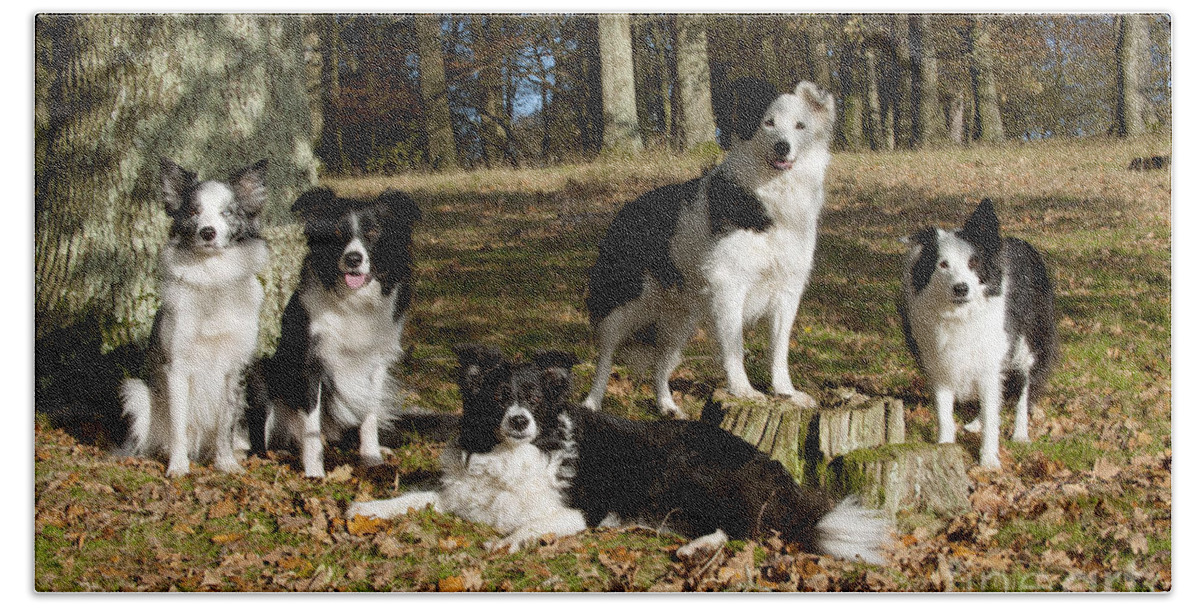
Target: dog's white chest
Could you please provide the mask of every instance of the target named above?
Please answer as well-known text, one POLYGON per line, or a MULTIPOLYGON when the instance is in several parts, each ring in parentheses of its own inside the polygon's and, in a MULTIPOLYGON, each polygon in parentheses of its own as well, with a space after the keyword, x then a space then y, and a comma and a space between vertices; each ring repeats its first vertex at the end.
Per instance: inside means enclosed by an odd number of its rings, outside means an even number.
POLYGON ((932 383, 950 388, 958 399, 976 398, 980 381, 1000 377, 1008 349, 1008 336, 1004 329, 1004 303, 1002 297, 992 297, 983 305, 965 314, 944 316, 932 311, 918 309, 914 312, 911 323, 914 338, 918 345, 923 363, 932 383))
POLYGON ((465 462, 458 450, 448 450, 443 457, 442 500, 446 509, 470 520, 488 524, 507 534, 529 522, 549 517, 565 508, 562 495, 562 482, 558 480, 559 463, 529 443, 515 446, 499 446, 494 451, 484 454, 474 454, 465 462))

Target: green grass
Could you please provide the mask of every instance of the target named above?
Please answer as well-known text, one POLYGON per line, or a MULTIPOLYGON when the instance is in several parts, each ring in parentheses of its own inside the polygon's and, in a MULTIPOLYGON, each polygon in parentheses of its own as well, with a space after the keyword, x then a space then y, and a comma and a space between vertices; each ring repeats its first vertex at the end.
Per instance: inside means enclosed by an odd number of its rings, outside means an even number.
MULTIPOLYGON (((449 516, 422 512, 365 535, 350 534, 340 517, 350 500, 390 495, 434 476, 441 445, 413 435, 380 470, 363 471, 352 454, 331 450, 329 468, 352 464, 350 475, 327 481, 304 480, 286 460, 255 460, 245 476, 224 476, 200 466, 185 480, 164 480, 161 463, 118 460, 76 443, 39 421, 35 451, 35 587, 40 590, 201 589, 433 590, 466 573, 477 573, 485 590, 644 590, 664 582, 716 589, 805 588, 815 570, 827 576, 833 588, 933 590, 939 553, 957 575, 957 589, 1020 590, 1099 589, 1114 572, 1138 571, 1109 581, 1111 588, 1170 589, 1171 309, 1171 184, 1169 172, 1126 172, 1129 158, 1170 150, 1169 138, 1128 141, 1097 139, 882 154, 836 154, 831 167, 814 274, 798 314, 789 360, 796 385, 813 392, 844 385, 906 402, 909 438, 931 440, 937 430, 922 380, 904 344, 895 308, 903 246, 897 239, 928 225, 958 227, 982 196, 995 201, 1004 233, 1026 239, 1043 251, 1057 283, 1062 359, 1033 415, 1031 444, 1003 443, 1004 475, 975 475, 975 492, 1000 491, 1012 509, 948 519, 905 513, 897 525, 905 547, 885 569, 813 564, 797 579, 766 576, 768 565, 792 554, 756 545, 756 579, 721 578, 719 563, 703 575, 678 563, 671 554, 682 538, 646 530, 595 530, 511 556, 487 554, 482 547, 496 532, 449 516), (1092 474, 1100 459, 1129 471, 1104 480, 1092 474), (210 519, 208 511, 223 498, 235 502, 238 511, 210 519), (946 536, 963 525, 989 531, 962 541, 946 536), (1060 499, 1063 485, 1085 488, 1086 494, 1060 499), (1052 550, 1067 553, 1071 567, 1057 567, 1052 550), (1047 497, 1029 507, 1028 497, 1044 490, 1047 497), (461 544, 444 551, 438 543, 448 538, 461 544), (307 528, 325 520, 324 537, 307 528)), ((694 177, 714 159, 703 154, 606 159, 595 163, 542 169, 326 180, 339 194, 369 197, 391 186, 411 193, 425 215, 414 235, 416 290, 405 338, 408 355, 399 372, 410 404, 445 411, 459 410, 452 345, 469 340, 495 344, 511 354, 549 348, 571 350, 584 362, 575 369, 578 397, 591 382, 595 352, 583 302, 587 269, 615 209, 650 188, 694 177)), ((694 417, 723 378, 703 331, 689 346, 672 384, 682 407, 694 417)), ((603 408, 629 418, 655 419, 651 390, 619 365, 603 408)), ((765 331, 748 331, 748 370, 753 383, 766 388, 765 331)), ((745 546, 734 542, 726 559, 745 546)))

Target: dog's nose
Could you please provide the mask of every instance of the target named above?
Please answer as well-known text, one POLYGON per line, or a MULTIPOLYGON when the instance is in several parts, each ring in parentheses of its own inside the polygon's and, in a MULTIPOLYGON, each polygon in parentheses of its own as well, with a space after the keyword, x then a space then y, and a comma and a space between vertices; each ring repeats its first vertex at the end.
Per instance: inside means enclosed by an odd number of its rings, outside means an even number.
POLYGON ((969 285, 964 282, 953 285, 952 290, 954 297, 963 297, 967 296, 970 290, 969 285))
POLYGON ((363 255, 359 252, 351 252, 344 255, 343 261, 348 268, 357 268, 363 261, 363 255))
POLYGON ((216 237, 216 230, 212 227, 205 226, 199 230, 199 236, 205 241, 213 241, 216 237))
POLYGON ((529 426, 530 420, 528 416, 523 414, 517 414, 508 418, 508 426, 515 431, 522 431, 529 426))
POLYGON ((782 158, 787 156, 790 152, 790 144, 785 141, 780 141, 775 143, 774 150, 777 156, 782 158))

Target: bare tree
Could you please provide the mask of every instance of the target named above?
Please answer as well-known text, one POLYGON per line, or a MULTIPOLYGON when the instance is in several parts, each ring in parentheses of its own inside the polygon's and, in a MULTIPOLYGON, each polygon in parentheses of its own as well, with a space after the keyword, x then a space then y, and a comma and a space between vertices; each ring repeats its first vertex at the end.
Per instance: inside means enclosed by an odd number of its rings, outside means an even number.
POLYGON ((1149 27, 1146 15, 1138 14, 1118 15, 1118 41, 1117 50, 1119 65, 1117 84, 1116 131, 1119 136, 1134 136, 1143 134, 1146 130, 1145 115, 1147 104, 1142 91, 1143 85, 1142 78, 1146 70, 1145 63, 1149 53, 1149 27))
POLYGON ((640 151, 643 145, 638 128, 636 97, 635 97, 630 19, 628 14, 605 14, 598 15, 600 65, 604 124, 603 131, 603 150, 640 151))
POLYGON ((450 114, 445 75, 444 54, 441 39, 442 19, 436 15, 418 15, 416 19, 416 32, 420 78, 420 87, 429 161, 434 169, 443 170, 458 168, 458 163, 450 114))
POLYGON ((679 141, 681 147, 686 150, 707 142, 715 142, 715 124, 713 112, 706 28, 707 17, 681 14, 675 17, 675 52, 677 60, 676 69, 680 116, 679 141))
POLYGON ((978 140, 990 143, 1001 142, 1004 138, 1004 133, 999 104, 999 97, 997 93, 992 44, 991 27, 987 16, 973 17, 970 41, 972 90, 974 97, 974 135, 978 140))

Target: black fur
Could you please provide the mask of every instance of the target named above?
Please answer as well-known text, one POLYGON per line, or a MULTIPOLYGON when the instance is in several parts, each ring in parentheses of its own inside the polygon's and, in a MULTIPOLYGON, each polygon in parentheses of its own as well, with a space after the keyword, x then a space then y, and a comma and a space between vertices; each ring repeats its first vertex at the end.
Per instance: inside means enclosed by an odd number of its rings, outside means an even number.
POLYGON ((717 89, 714 93, 715 118, 720 132, 720 143, 723 148, 728 148, 731 144, 731 135, 735 135, 742 140, 747 140, 753 137, 767 108, 778 96, 776 88, 770 83, 760 79, 742 78, 717 89))
POLYGON ((515 399, 533 412, 540 432, 534 444, 547 453, 574 447, 574 461, 568 461, 566 505, 583 512, 588 526, 596 526, 612 512, 625 521, 662 526, 691 538, 722 530, 732 538, 760 538, 778 530, 785 541, 798 543, 810 551, 817 551, 816 524, 832 509, 831 499, 818 491, 798 486, 783 467, 741 439, 717 427, 694 421, 631 421, 569 404, 571 366, 575 360, 571 354, 552 352, 535 354, 533 363, 517 364, 504 360, 497 349, 472 345, 455 348, 460 360, 459 381, 464 400, 460 447, 468 453, 486 452, 498 443, 497 428, 504 412, 515 399), (565 415, 569 425, 559 419, 565 415))
MULTIPOLYGON (((228 182, 235 194, 235 204, 228 208, 230 229, 230 242, 235 243, 260 237, 259 215, 266 203, 264 184, 268 160, 263 158, 254 164, 234 171, 228 182)), ((179 166, 169 159, 163 158, 160 162, 160 180, 163 200, 168 216, 172 219, 168 238, 175 239, 193 238, 201 228, 197 221, 198 206, 195 194, 201 183, 197 178, 197 174, 179 166)))
MULTIPOLYGON (((977 272, 986 286, 985 295, 995 297, 1004 292, 1006 300, 1005 331, 1010 336, 1023 336, 1036 361, 1028 373, 1018 370, 1009 370, 1004 377, 1004 399, 1011 400, 1019 395, 1026 382, 1029 386, 1029 399, 1031 403, 1037 399, 1058 356, 1057 322, 1055 317, 1054 288, 1049 272, 1040 254, 1026 241, 1012 237, 1000 237, 999 222, 990 199, 984 199, 956 234, 973 245, 981 259, 977 272), (1002 285, 1007 271, 1008 285, 1002 285)), ((913 267, 911 280, 917 294, 927 286, 940 258, 936 228, 926 228, 910 237, 908 242, 923 247, 913 267)), ((918 364, 922 365, 919 349, 913 336, 906 303, 902 297, 899 307, 906 344, 918 364)))
POLYGON ((710 180, 707 193, 710 230, 713 235, 719 236, 741 229, 764 232, 773 226, 774 222, 758 198, 719 172, 715 172, 710 180))
POLYGON ((670 256, 670 238, 674 234, 682 203, 696 198, 699 191, 700 178, 683 183, 662 187, 645 194, 622 208, 617 214, 599 246, 599 257, 590 270, 586 304, 593 324, 608 316, 614 309, 637 298, 642 293, 644 276, 647 272, 666 288, 680 285, 683 278, 670 256))
MULTIPOLYGON (((410 307, 412 295, 411 225, 420 218, 420 211, 412 200, 399 192, 387 191, 373 201, 341 198, 325 187, 305 192, 291 208, 303 221, 309 252, 302 265, 302 273, 317 276, 317 283, 304 279, 285 307, 281 323, 281 335, 275 353, 256 367, 251 389, 252 407, 250 418, 252 437, 266 431, 259 426, 268 401, 282 401, 285 406, 310 413, 317 402, 318 390, 338 390, 335 381, 329 376, 314 349, 310 332, 310 316, 300 297, 306 289, 334 290, 341 274, 337 262, 352 237, 348 216, 351 211, 359 213, 359 234, 368 252, 373 280, 379 280, 383 298, 399 289, 390 315, 394 323, 410 307)), ((260 437, 253 437, 252 441, 258 449, 260 437)))
POLYGON ((374 200, 353 199, 338 197, 329 188, 318 188, 304 193, 293 205, 292 209, 304 222, 304 230, 309 252, 302 267, 311 269, 326 289, 333 289, 342 274, 338 269, 338 260, 346 246, 353 237, 350 233, 349 212, 356 212, 359 216, 360 236, 370 256, 373 278, 380 281, 383 294, 386 298, 398 286, 401 290, 394 311, 395 319, 411 304, 411 234, 413 224, 420 219, 421 213, 414 201, 400 192, 388 190, 374 200))

